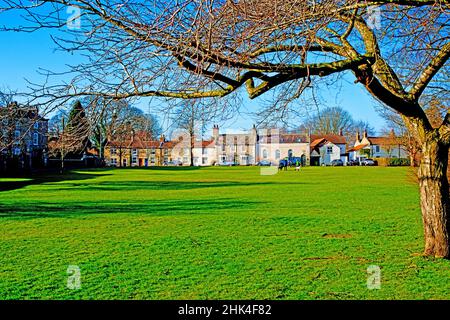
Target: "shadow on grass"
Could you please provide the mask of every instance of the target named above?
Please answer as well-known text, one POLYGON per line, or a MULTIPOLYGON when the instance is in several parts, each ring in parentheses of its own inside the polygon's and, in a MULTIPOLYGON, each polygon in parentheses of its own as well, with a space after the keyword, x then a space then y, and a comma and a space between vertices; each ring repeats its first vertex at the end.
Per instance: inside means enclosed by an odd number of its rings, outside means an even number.
POLYGON ((71 189, 78 188, 91 191, 125 191, 148 190, 187 190, 207 188, 234 187, 244 187, 259 186, 280 184, 284 183, 264 182, 250 182, 228 181, 207 182, 197 181, 199 182, 183 181, 173 181, 161 180, 159 181, 107 181, 99 182, 94 184, 78 182, 70 183, 65 183, 60 190, 65 189, 71 189))
POLYGON ((73 202, 63 204, 65 205, 51 203, 27 204, 0 204, 0 218, 11 218, 20 220, 42 218, 72 218, 89 215, 116 214, 129 214, 163 216, 206 214, 210 215, 215 214, 220 214, 220 210, 243 209, 250 209, 255 208, 262 204, 260 202, 222 198, 223 199, 200 200, 160 200, 147 203, 101 202, 83 202, 83 204, 73 202))
POLYGON ((14 190, 26 187, 32 185, 37 185, 45 183, 54 183, 63 181, 76 180, 82 180, 93 179, 98 177, 105 176, 102 172, 108 171, 111 169, 99 169, 95 170, 91 170, 89 174, 72 171, 69 171, 63 174, 55 173, 56 172, 50 173, 47 172, 45 173, 34 174, 30 176, 17 177, 17 181, 14 181, 15 178, 10 178, 3 181, 0 178, 0 192, 14 190))
POLYGON ((209 167, 192 166, 194 167, 184 166, 152 166, 144 167, 146 166, 138 167, 140 166, 137 166, 133 167, 114 167, 109 169, 118 170, 138 170, 159 171, 181 171, 179 172, 188 171, 192 171, 204 169, 209 167))

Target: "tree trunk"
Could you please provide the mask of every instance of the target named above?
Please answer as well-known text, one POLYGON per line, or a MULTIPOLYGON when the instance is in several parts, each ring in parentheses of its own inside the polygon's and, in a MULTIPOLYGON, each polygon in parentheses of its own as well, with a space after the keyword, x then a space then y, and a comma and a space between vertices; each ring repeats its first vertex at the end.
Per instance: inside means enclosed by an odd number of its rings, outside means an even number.
POLYGON ((425 248, 424 255, 431 256, 442 258, 450 258, 449 242, 450 222, 450 214, 449 185, 447 175, 448 157, 449 147, 440 142, 436 138, 432 138, 423 143, 422 148, 422 156, 418 174, 420 187, 421 201, 421 206, 424 230, 425 242, 425 248))
POLYGON ((190 155, 190 165, 191 167, 194 166, 194 156, 193 151, 195 144, 195 139, 194 132, 191 132, 190 135, 190 151, 189 149, 190 155))

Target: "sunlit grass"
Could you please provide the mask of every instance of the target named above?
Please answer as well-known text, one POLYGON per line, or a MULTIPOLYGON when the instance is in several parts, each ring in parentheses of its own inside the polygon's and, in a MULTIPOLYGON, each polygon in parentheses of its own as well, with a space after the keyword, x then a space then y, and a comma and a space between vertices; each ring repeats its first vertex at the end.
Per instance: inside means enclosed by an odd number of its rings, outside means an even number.
POLYGON ((248 167, 229 168, 179 168, 76 171, 65 175, 39 176, 31 180, 0 179, 0 241, 0 299, 55 299, 308 299, 449 299, 450 262, 420 257, 422 246, 422 231, 417 188, 412 181, 408 168, 305 168, 300 172, 288 171, 272 176, 261 176, 258 168, 248 167), (379 265, 382 272, 381 290, 367 290, 367 269, 368 265, 379 265), (81 270, 81 290, 71 290, 66 287, 68 265, 78 265, 81 270))

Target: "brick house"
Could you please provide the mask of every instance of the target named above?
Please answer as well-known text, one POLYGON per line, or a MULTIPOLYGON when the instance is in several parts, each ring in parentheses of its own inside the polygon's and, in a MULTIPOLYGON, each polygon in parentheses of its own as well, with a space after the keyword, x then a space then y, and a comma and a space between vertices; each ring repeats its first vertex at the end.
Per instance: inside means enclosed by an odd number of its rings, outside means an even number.
POLYGON ((12 170, 33 169, 43 167, 47 164, 48 157, 47 153, 48 133, 48 120, 41 116, 37 107, 23 106, 13 102, 10 106, 0 107, 0 170, 12 170))
POLYGON ((114 138, 106 144, 104 153, 106 165, 120 167, 137 167, 160 166, 165 164, 172 160, 171 152, 174 144, 170 141, 166 141, 164 135, 158 140, 153 140, 149 133, 141 131, 137 132, 133 131, 122 139, 114 138))

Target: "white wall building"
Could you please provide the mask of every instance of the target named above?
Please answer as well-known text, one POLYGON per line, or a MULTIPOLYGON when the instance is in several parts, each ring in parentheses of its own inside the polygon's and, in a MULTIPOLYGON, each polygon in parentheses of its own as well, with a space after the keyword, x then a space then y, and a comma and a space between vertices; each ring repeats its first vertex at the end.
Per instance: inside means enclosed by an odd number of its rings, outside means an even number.
POLYGON ((366 130, 363 134, 362 140, 360 137, 359 132, 357 133, 356 138, 355 144, 352 148, 348 150, 350 160, 361 161, 368 158, 408 158, 408 153, 404 146, 400 144, 400 143, 393 134, 389 137, 368 137, 366 130))
POLYGON ((285 134, 273 129, 267 129, 258 131, 258 139, 259 161, 270 161, 274 166, 278 164, 280 160, 287 158, 301 158, 304 165, 309 164, 310 154, 310 150, 308 140, 308 136, 304 134, 285 134))
POLYGON ((331 165, 333 160, 341 160, 346 166, 347 160, 346 143, 346 139, 342 134, 338 135, 332 134, 328 134, 326 135, 310 135, 310 141, 311 159, 310 163, 312 166, 327 165, 331 165))

